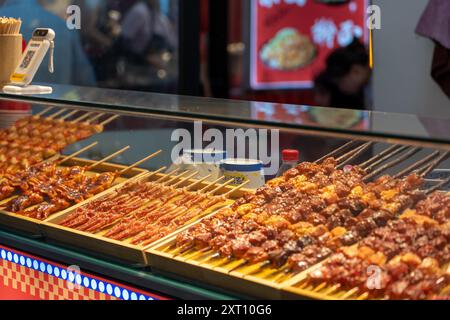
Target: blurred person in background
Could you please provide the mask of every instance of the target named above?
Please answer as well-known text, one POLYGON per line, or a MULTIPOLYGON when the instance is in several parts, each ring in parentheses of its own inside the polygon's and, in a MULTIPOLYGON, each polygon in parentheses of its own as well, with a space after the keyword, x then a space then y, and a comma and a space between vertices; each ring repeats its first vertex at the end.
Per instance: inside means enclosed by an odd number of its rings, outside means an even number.
POLYGON ((56 32, 54 58, 55 70, 52 75, 47 68, 49 55, 48 53, 33 81, 41 82, 87 86, 96 86, 96 81, 92 66, 83 51, 80 38, 78 32, 68 29, 64 20, 43 8, 44 1, 34 0, 0 0, 0 16, 7 16, 21 18, 23 22, 21 32, 27 42, 30 40, 34 29, 41 27, 46 28, 51 28, 56 32))
POLYGON ((314 83, 315 99, 316 104, 325 107, 332 107, 352 109, 366 109, 368 105, 367 101, 369 97, 367 87, 370 81, 371 75, 371 69, 369 65, 369 55, 364 45, 356 39, 351 44, 345 47, 337 49, 330 54, 326 61, 326 69, 319 74, 315 79, 314 83))
POLYGON ((177 44, 176 33, 167 16, 161 14, 159 0, 142 0, 140 1, 135 1, 134 5, 125 13, 121 26, 122 30, 121 34, 123 49, 137 56, 144 56, 151 50, 159 46, 174 50, 177 44))
POLYGON ((82 14, 82 22, 81 35, 84 49, 88 56, 95 61, 101 58, 102 54, 110 48, 113 42, 113 36, 109 33, 110 29, 105 32, 105 28, 101 28, 102 24, 108 27, 109 23, 107 15, 108 9, 108 1, 100 0, 75 0, 71 2, 75 5, 77 5, 81 8, 82 14))
POLYGON ((161 13, 159 0, 131 0, 125 2, 119 0, 116 10, 121 14, 120 25, 120 31, 114 45, 111 49, 108 59, 110 65, 115 65, 116 78, 108 80, 107 86, 114 86, 122 88, 130 88, 138 90, 152 90, 167 91, 168 87, 173 87, 177 77, 176 72, 177 68, 175 57, 178 41, 176 29, 167 16, 161 13))

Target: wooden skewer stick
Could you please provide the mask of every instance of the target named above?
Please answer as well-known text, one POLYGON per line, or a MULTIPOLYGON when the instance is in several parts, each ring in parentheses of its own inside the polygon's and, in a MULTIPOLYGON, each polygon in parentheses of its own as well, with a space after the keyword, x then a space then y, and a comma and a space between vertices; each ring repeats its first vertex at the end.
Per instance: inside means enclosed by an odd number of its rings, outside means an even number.
POLYGON ((426 194, 429 194, 440 189, 440 188, 444 186, 450 182, 450 177, 448 177, 440 182, 436 185, 426 190, 425 189, 426 194))
POLYGON ((64 113, 65 111, 66 113, 66 109, 64 108, 62 108, 62 109, 47 117, 45 118, 48 119, 53 119, 58 116, 64 113))
MULTIPOLYGON (((409 173, 410 172, 426 163, 427 163, 439 155, 440 153, 439 151, 435 151, 435 152, 420 160, 414 163, 395 175, 394 178, 399 178, 409 173)), ((419 169, 418 169, 419 171, 421 170, 419 169)))
POLYGON ((193 184, 187 187, 186 190, 188 191, 193 189, 194 187, 203 182, 210 177, 211 177, 212 174, 210 174, 206 176, 197 181, 193 184))
POLYGON ((343 161, 352 155, 362 147, 363 147, 364 144, 360 144, 358 145, 354 145, 352 149, 348 151, 347 151, 343 154, 336 158, 336 162, 339 163, 343 161))
POLYGON ((162 151, 163 150, 158 150, 152 154, 138 161, 131 165, 119 172, 119 175, 122 175, 127 172, 133 169, 143 163, 155 157, 161 153, 162 151))
POLYGON ((92 118, 87 120, 87 122, 91 123, 97 120, 102 117, 102 116, 106 114, 107 113, 100 113, 98 114, 94 117, 92 118))
POLYGON ((110 123, 116 119, 120 117, 120 115, 115 115, 111 117, 100 124, 101 126, 105 126, 110 123))
MULTIPOLYGON (((181 189, 187 190, 185 191, 188 191, 193 188, 193 187, 199 183, 200 183, 201 180, 197 181, 194 181, 190 183, 181 189)), ((187 180, 193 177, 195 175, 190 175, 190 178, 189 176, 183 179, 184 180, 186 181, 187 180)), ((198 174, 198 172, 194 173, 197 174, 198 174)), ((203 179, 204 180, 206 177, 203 178, 203 179)), ((181 181, 178 183, 177 183, 178 185, 181 181)))
POLYGON ((40 117, 44 115, 46 113, 54 109, 54 107, 48 107, 46 108, 40 112, 35 115, 35 117, 40 117))
POLYGON ((220 177, 214 181, 209 183, 208 185, 203 188, 199 190, 197 191, 199 192, 203 192, 210 188, 210 187, 214 185, 220 181, 225 177, 222 176, 220 177))
POLYGON ((93 114, 95 112, 87 112, 87 113, 72 121, 72 123, 78 123, 83 120, 87 118, 93 114))
POLYGON ((400 145, 393 145, 388 148, 384 150, 368 160, 360 164, 359 163, 359 167, 364 168, 368 166, 374 162, 385 156, 396 149, 400 147, 400 145))
POLYGON ((376 166, 391 158, 400 153, 408 149, 410 147, 406 146, 401 146, 401 147, 387 154, 376 161, 370 165, 364 168, 366 172, 370 172, 375 169, 376 166))
POLYGON ((156 183, 160 183, 168 178, 169 178, 179 171, 181 169, 179 168, 176 169, 170 172, 166 173, 164 173, 164 175, 155 181, 153 182, 156 183))
POLYGON ((73 110, 75 111, 70 112, 62 117, 57 120, 59 120, 63 121, 74 115, 80 111, 76 110, 73 110))
POLYGON ((429 173, 443 161, 447 158, 448 158, 450 154, 449 152, 445 152, 441 155, 428 166, 425 168, 418 169, 421 171, 424 170, 421 174, 422 177, 424 177, 429 173))
POLYGON ((245 186, 250 183, 250 180, 248 180, 243 183, 235 187, 231 190, 227 192, 224 194, 222 195, 227 198, 233 193, 239 190, 245 186))
POLYGON ((88 169, 92 169, 117 156, 121 154, 130 148, 130 146, 127 146, 102 159, 96 162, 90 166, 89 165, 88 169))
POLYGON ((400 163, 405 160, 410 158, 413 155, 421 150, 420 148, 413 148, 408 151, 397 158, 387 163, 376 170, 375 170, 368 175, 364 177, 363 181, 367 181, 384 171, 400 163))
POLYGON ((186 177, 182 179, 178 182, 171 187, 174 187, 176 188, 181 185, 185 182, 193 177, 198 174, 198 171, 196 171, 186 177))
POLYGON ((249 261, 247 260, 243 260, 243 261, 234 267, 227 271, 229 273, 230 273, 242 267, 243 267, 249 263, 249 261))
POLYGON ((341 168, 348 164, 363 153, 371 146, 373 145, 373 142, 370 142, 366 143, 356 149, 342 162, 337 166, 337 168, 341 168))
POLYGON ((164 166, 155 171, 153 171, 145 178, 147 179, 152 177, 165 170, 166 168, 166 166, 164 166))
POLYGON ((59 165, 73 158, 86 151, 90 149, 98 144, 98 142, 95 142, 73 153, 72 154, 65 157, 60 161, 58 163, 59 165))
POLYGON ((330 157, 332 157, 338 154, 342 151, 356 144, 358 142, 355 140, 351 140, 353 141, 348 142, 340 147, 327 154, 315 161, 315 163, 319 163, 326 159, 330 157))
POLYGON ((169 180, 164 183, 165 186, 169 185, 173 182, 180 178, 189 172, 189 170, 187 170, 185 171, 180 174, 176 176, 171 177, 169 180))
POLYGON ((231 179, 218 186, 212 190, 207 193, 208 195, 212 195, 216 192, 230 184, 235 180, 233 179, 235 178, 231 179))
POLYGON ((148 179, 159 173, 160 173, 166 169, 166 166, 164 166, 155 171, 153 171, 147 175, 142 177, 142 179, 139 179, 139 181, 144 180, 148 181, 148 179))

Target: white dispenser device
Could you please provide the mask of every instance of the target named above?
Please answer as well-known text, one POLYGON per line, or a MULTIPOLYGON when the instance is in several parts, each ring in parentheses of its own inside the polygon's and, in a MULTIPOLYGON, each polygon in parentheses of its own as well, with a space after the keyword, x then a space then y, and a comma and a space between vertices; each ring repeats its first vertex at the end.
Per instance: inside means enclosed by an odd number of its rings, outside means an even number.
POLYGON ((46 28, 39 28, 34 30, 32 37, 19 63, 10 79, 10 84, 4 87, 3 90, 6 93, 21 94, 48 94, 53 92, 52 87, 34 85, 30 85, 45 56, 50 48, 50 56, 48 69, 51 74, 54 70, 53 61, 54 45, 55 33, 52 29, 46 28))

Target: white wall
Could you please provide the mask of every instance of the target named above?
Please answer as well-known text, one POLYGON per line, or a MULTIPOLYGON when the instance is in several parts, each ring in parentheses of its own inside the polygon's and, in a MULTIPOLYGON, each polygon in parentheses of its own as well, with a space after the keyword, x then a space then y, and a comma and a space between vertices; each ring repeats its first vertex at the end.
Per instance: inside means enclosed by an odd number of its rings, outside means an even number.
POLYGON ((381 30, 374 31, 374 59, 373 98, 374 110, 381 111, 407 113, 450 118, 450 100, 430 76, 434 45, 432 41, 415 34, 415 28, 429 0, 373 0, 373 4, 379 5, 381 9, 381 30))

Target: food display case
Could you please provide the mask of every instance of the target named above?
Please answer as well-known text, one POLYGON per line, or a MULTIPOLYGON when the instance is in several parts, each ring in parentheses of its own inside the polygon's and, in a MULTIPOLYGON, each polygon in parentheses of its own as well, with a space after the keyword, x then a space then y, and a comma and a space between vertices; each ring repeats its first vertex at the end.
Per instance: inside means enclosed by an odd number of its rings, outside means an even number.
POLYGON ((108 298, 131 299, 186 298, 226 299, 231 298, 318 299, 447 299, 450 293, 449 250, 450 119, 412 115, 214 99, 68 86, 54 86, 54 93, 46 96, 0 95, 1 106, 21 106, 22 114, 3 112, 0 153, 0 245, 4 293, 16 291, 38 298, 108 298), (281 154, 284 149, 294 149, 300 152, 300 164, 280 174, 281 154), (251 159, 262 166, 252 170, 263 177, 265 184, 258 188, 250 188, 250 170, 243 159, 251 159), (226 158, 234 158, 239 165, 230 176, 220 164, 226 158), (48 284, 35 291, 33 276, 48 284), (199 159, 186 159, 186 154, 201 154, 199 159))

